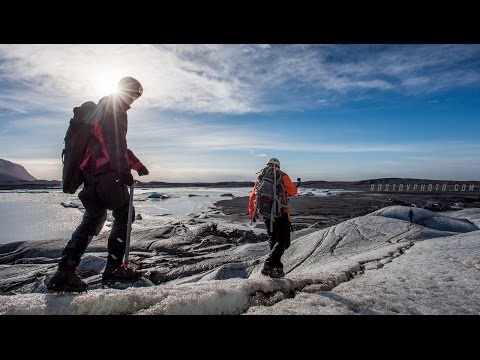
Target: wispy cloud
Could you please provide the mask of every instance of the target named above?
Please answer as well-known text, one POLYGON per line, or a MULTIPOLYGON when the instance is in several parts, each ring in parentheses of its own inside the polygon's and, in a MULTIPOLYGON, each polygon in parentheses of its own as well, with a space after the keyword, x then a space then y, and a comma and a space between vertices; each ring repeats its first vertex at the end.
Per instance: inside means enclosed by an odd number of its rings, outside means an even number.
POLYGON ((238 150, 245 151, 256 157, 264 157, 273 151, 317 153, 380 153, 384 152, 401 153, 412 153, 435 152, 441 153, 447 150, 451 152, 480 150, 480 145, 471 142, 455 141, 445 141, 401 142, 397 143, 376 141, 377 142, 340 141, 330 142, 322 141, 314 142, 310 139, 306 138, 300 142, 287 133, 280 132, 266 135, 266 133, 248 125, 192 120, 179 117, 167 121, 163 119, 160 124, 156 121, 143 121, 135 124, 135 129, 129 133, 129 141, 145 148, 169 149, 169 148, 185 150, 215 152, 213 151, 231 151, 238 150))
POLYGON ((141 80, 145 90, 145 95, 138 103, 142 106, 202 112, 215 112, 238 113, 251 111, 248 101, 248 89, 241 88, 235 78, 230 80, 219 77, 215 71, 204 64, 182 59, 177 54, 175 47, 142 45, 1 45, 0 50, 1 65, 0 70, 0 79, 6 84, 15 83, 17 87, 8 94, 2 94, 0 101, 11 104, 7 108, 21 112, 30 106, 38 109, 40 104, 35 101, 38 97, 34 94, 40 92, 44 95, 42 99, 52 99, 42 106, 50 110, 57 110, 59 105, 71 107, 72 101, 81 102, 94 96, 99 97, 108 94, 100 92, 98 80, 108 75, 114 82, 126 75, 133 76, 141 80), (18 96, 26 98, 27 102, 18 100, 18 96))
POLYGON ((139 106, 169 110, 201 112, 240 113, 313 108, 344 99, 348 93, 375 90, 384 90, 409 93, 430 92, 452 87, 480 84, 480 45, 271 45, 139 45, 117 44, 95 45, 35 45, 0 45, 0 80, 6 89, 0 95, 0 107, 17 112, 26 112, 42 108, 54 111, 71 107, 73 103, 104 95, 98 85, 98 78, 108 78, 113 81, 124 75, 138 77, 144 85, 145 94, 138 102, 139 106))
POLYGON ((250 150, 249 153, 251 155, 257 157, 264 157, 269 156, 265 153, 258 153, 254 150, 250 150))

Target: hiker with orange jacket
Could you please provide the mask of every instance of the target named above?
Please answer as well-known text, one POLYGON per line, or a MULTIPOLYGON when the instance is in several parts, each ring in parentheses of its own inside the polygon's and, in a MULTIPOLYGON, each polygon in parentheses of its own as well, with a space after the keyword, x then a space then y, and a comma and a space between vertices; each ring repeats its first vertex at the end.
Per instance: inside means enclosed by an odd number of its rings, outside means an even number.
POLYGON ((281 259, 284 252, 290 245, 290 232, 291 226, 287 204, 290 197, 296 196, 297 192, 297 186, 293 183, 288 175, 280 170, 280 163, 278 159, 272 158, 267 163, 267 167, 262 170, 255 183, 250 196, 248 208, 250 217, 253 221, 261 214, 263 216, 269 238, 269 245, 270 251, 261 270, 262 274, 272 277, 280 277, 284 276, 283 266, 281 259), (276 186, 272 186, 275 182, 276 186))

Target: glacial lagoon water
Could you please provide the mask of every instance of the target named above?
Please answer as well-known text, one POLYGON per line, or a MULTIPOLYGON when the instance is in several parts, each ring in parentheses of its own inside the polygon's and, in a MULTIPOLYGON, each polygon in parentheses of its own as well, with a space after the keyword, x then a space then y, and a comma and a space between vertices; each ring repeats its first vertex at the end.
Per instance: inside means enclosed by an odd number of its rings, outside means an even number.
MULTIPOLYGON (((82 220, 83 212, 75 206, 82 205, 77 194, 64 194, 61 189, 50 189, 46 190, 20 190, 0 191, 0 244, 18 241, 27 241, 57 239, 69 239, 71 234, 82 220), (66 207, 61 203, 69 205, 74 207, 66 207)), ((251 188, 247 187, 231 188, 177 187, 163 188, 143 188, 139 186, 134 189, 134 204, 137 214, 142 215, 142 220, 134 222, 133 228, 161 226, 166 223, 180 220, 191 214, 200 214, 205 211, 217 201, 232 198, 227 196, 221 196, 229 193, 237 197, 250 195, 251 188), (156 193, 159 198, 149 197, 156 193)), ((307 189, 301 188, 299 193, 308 196, 325 196, 332 195, 343 190, 313 189, 307 189)), ((110 217, 101 231, 110 231, 111 217, 110 217)))
MULTIPOLYGON (((24 190, 0 191, 0 244, 19 241, 57 239, 64 238, 68 240, 71 234, 81 221, 83 214, 81 210, 75 207, 66 207, 61 203, 74 206, 81 205, 77 194, 65 194, 59 189, 39 190, 24 190)), ((189 188, 185 187, 165 188, 154 188, 148 189, 139 187, 134 190, 134 204, 137 214, 141 214, 143 220, 134 223, 134 227, 159 226, 167 222, 181 219, 190 214, 197 214, 207 210, 215 201, 231 198, 220 195, 230 193, 235 196, 248 196, 251 190, 250 188, 189 188), (165 198, 148 198, 155 192, 165 198)), ((109 231, 108 220, 102 231, 109 231)))

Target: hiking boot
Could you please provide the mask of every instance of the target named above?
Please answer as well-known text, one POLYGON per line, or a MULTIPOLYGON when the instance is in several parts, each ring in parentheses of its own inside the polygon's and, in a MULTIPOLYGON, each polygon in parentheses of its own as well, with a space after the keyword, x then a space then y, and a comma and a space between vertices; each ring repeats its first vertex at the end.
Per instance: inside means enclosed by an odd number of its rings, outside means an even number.
POLYGON ((269 276, 276 278, 284 277, 284 271, 282 267, 274 267, 272 270, 271 275, 269 276))
POLYGON ((271 278, 272 274, 273 268, 266 264, 265 263, 261 271, 261 272, 263 275, 270 276, 271 278))
POLYGON ((273 278, 277 278, 282 277, 285 275, 283 269, 283 267, 275 266, 277 267, 272 267, 268 265, 265 264, 262 269, 261 272, 262 274, 273 278))
POLYGON ((83 292, 87 290, 87 285, 80 277, 76 268, 72 270, 64 271, 57 270, 47 285, 47 289, 50 291, 63 292, 83 292))
POLYGON ((143 276, 138 272, 121 264, 121 265, 117 266, 113 265, 107 265, 103 273, 102 277, 102 281, 103 285, 107 285, 112 284, 116 282, 133 282, 138 280, 143 276))

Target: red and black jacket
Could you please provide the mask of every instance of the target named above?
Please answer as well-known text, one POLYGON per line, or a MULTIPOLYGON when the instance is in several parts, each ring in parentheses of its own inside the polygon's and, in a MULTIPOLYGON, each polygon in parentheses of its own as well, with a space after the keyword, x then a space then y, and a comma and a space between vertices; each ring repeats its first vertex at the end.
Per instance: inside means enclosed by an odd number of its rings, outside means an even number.
POLYGON ((128 172, 132 169, 137 170, 143 165, 139 160, 127 146, 127 141, 126 136, 128 128, 128 121, 126 112, 130 107, 112 94, 101 99, 97 106, 97 117, 99 121, 95 122, 92 129, 92 137, 80 167, 83 170, 93 175, 99 174, 108 171, 114 171, 118 174, 128 172))

